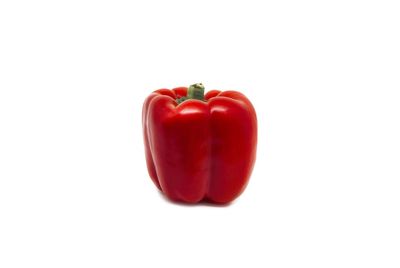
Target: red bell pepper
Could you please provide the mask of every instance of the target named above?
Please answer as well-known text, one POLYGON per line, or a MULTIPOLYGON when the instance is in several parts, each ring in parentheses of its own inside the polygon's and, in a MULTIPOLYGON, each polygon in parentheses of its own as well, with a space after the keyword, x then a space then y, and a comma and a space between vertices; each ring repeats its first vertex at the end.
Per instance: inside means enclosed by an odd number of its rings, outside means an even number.
POLYGON ((257 122, 255 110, 249 100, 241 93, 234 91, 221 91, 213 90, 204 95, 204 88, 202 84, 194 84, 188 88, 181 87, 170 90, 162 89, 154 91, 146 100, 143 106, 142 118, 146 158, 149 174, 156 186, 171 200, 180 202, 195 203, 202 201, 221 204, 230 202, 240 195, 247 185, 255 161, 257 140, 257 122))

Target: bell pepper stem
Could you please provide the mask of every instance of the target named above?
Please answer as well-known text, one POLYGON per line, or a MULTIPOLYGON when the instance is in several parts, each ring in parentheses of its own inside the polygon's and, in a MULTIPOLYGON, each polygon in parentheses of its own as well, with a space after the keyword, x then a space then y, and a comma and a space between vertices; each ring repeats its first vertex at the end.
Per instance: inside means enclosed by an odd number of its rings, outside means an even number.
POLYGON ((205 88, 202 83, 197 83, 190 86, 189 85, 187 96, 188 99, 195 99, 199 100, 204 101, 204 92, 205 88))
POLYGON ((197 83, 190 86, 189 87, 187 91, 187 96, 179 99, 177 99, 178 104, 190 99, 195 99, 203 101, 205 101, 204 94, 205 88, 203 84, 201 83, 197 83))

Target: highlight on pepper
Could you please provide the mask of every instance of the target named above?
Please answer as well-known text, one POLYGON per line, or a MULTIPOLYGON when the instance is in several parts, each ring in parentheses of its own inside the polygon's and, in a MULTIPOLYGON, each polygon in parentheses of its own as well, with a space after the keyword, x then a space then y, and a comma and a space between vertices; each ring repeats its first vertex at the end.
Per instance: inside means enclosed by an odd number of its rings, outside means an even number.
POLYGON ((205 202, 221 204, 229 203, 238 197, 245 189, 251 175, 256 158, 257 136, 257 119, 255 109, 249 100, 240 92, 231 90, 225 91, 211 90, 206 93, 203 84, 197 83, 188 87, 178 87, 171 90, 167 89, 156 90, 147 97, 143 106, 142 121, 146 160, 149 175, 154 183, 168 199, 175 202, 192 203, 205 202))

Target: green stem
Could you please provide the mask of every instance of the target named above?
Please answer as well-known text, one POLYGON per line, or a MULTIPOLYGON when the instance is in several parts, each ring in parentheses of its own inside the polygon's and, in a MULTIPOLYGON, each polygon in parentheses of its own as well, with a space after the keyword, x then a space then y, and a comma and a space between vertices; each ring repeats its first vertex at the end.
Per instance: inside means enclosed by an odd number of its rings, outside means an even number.
POLYGON ((190 86, 189 85, 187 96, 188 99, 197 99, 203 101, 204 101, 204 89, 205 89, 202 83, 196 83, 198 84, 194 84, 190 86))
POLYGON ((197 83, 190 86, 189 86, 186 97, 183 97, 177 100, 178 103, 180 103, 186 100, 192 99, 196 99, 202 101, 204 101, 204 92, 205 88, 202 83, 197 83))

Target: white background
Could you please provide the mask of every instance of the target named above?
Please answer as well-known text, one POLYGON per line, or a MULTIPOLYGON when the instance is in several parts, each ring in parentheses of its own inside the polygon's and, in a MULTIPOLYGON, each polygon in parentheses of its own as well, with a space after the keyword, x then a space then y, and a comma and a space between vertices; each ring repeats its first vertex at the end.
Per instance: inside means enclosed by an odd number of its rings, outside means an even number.
POLYGON ((400 9, 397 1, 78 1, 0 1, 0 267, 343 267, 400 267, 400 94, 400 9), (141 129, 141 110, 144 99, 154 89, 186 85, 202 81, 208 89, 233 89, 242 91, 253 103, 258 113, 259 125, 258 159, 248 188, 236 202, 226 207, 176 205, 164 200, 149 178, 145 165, 141 129))

